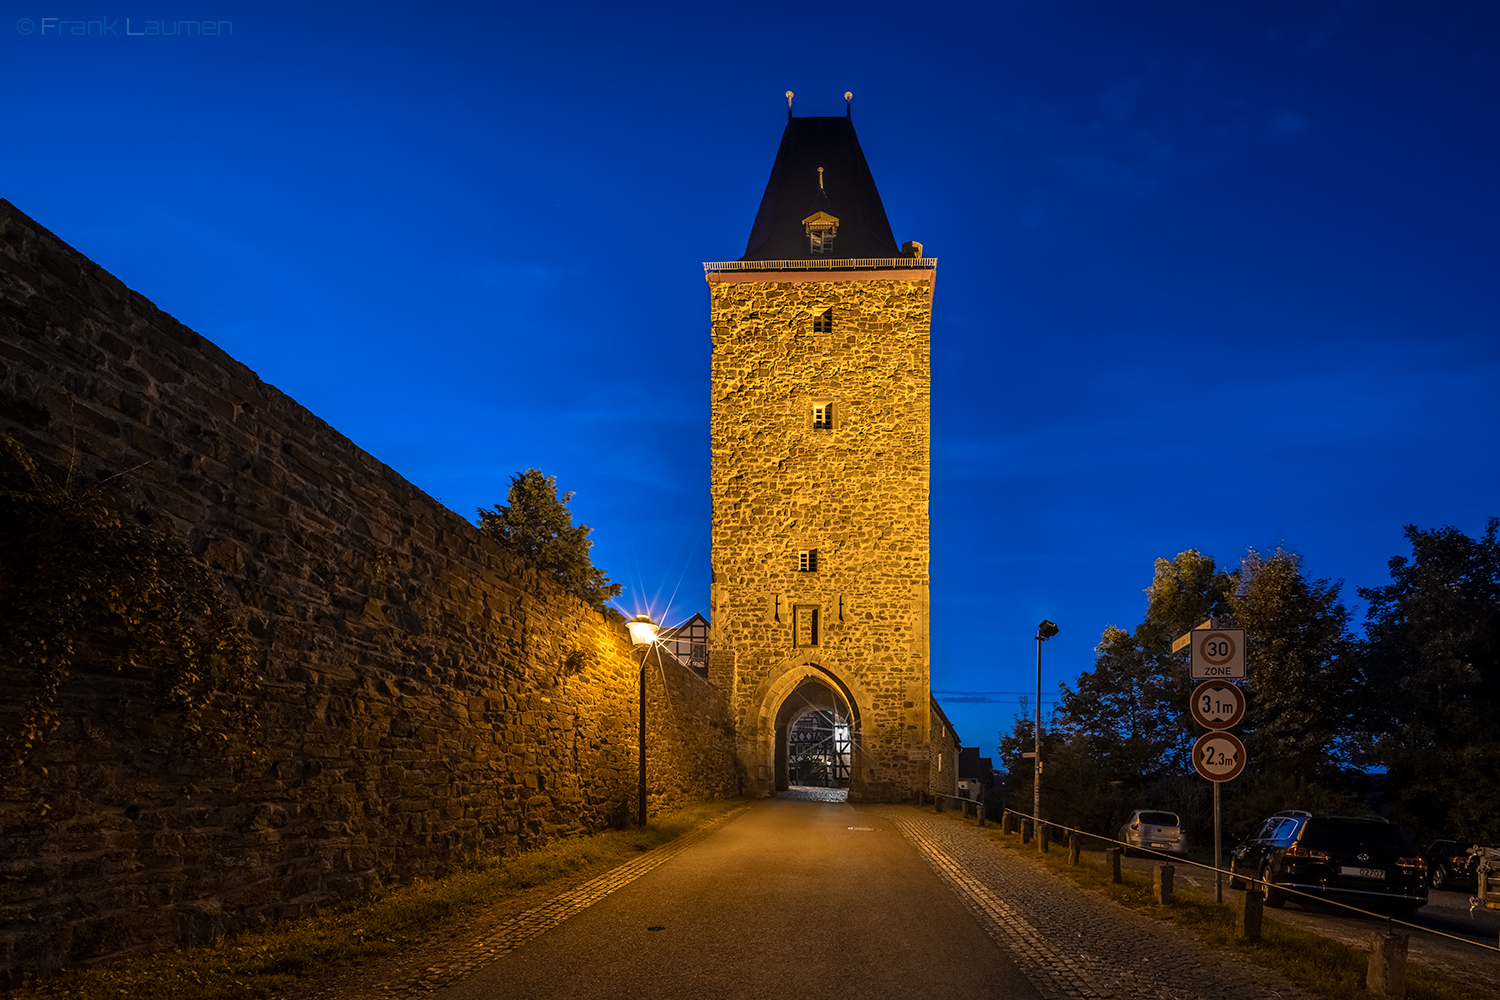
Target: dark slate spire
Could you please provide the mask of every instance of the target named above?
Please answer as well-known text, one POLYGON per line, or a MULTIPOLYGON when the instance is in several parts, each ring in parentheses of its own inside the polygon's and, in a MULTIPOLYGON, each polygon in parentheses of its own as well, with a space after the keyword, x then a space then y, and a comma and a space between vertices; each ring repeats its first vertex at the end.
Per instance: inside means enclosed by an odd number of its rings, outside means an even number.
POLYGON ((847 116, 789 118, 742 261, 868 258, 893 258, 901 256, 869 168, 850 120, 847 116), (834 243, 827 254, 813 254, 804 220, 820 211, 839 219, 834 243), (824 168, 822 188, 819 183, 819 167, 824 168))

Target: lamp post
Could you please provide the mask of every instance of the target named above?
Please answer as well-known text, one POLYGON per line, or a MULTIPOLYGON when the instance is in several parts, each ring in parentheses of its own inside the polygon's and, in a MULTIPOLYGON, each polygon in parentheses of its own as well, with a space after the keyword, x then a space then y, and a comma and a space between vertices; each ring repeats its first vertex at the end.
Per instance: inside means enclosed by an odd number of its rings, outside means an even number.
POLYGON ((1049 620, 1044 619, 1038 624, 1037 643, 1037 672, 1034 747, 1034 803, 1033 812, 1037 838, 1041 843, 1040 791, 1042 768, 1042 759, 1040 753, 1041 681, 1042 643, 1058 633, 1058 626, 1049 620))
POLYGON ((640 614, 626 624, 632 643, 641 649, 641 659, 639 677, 639 762, 638 819, 641 826, 647 823, 647 787, 646 754, 647 733, 646 724, 646 661, 650 651, 656 640, 658 627, 647 614, 640 614))

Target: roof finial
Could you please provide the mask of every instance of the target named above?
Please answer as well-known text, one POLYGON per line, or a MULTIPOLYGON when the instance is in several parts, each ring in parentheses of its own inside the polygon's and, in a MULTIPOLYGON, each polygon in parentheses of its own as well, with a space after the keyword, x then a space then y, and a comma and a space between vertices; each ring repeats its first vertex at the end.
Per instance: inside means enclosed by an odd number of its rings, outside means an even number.
POLYGON ((789 121, 792 117, 792 99, 794 95, 792 91, 788 90, 785 94, 787 99, 788 115, 789 121))
POLYGON ((846 118, 852 117, 851 112, 852 92, 846 91, 844 95, 846 100, 846 118))
POLYGON ((818 168, 820 192, 824 190, 824 167, 821 166, 818 168))

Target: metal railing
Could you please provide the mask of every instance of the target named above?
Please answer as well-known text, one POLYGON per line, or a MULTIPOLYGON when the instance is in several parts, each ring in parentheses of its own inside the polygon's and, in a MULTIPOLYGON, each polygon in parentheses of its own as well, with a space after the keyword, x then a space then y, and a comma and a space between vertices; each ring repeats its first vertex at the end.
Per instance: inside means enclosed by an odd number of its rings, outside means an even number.
POLYGON ((1172 863, 1181 863, 1215 873, 1217 877, 1227 877, 1231 880, 1261 886, 1263 893, 1266 887, 1273 887, 1279 893, 1298 896, 1324 905, 1387 921, 1388 928, 1396 925, 1494 952, 1500 952, 1500 946, 1490 945, 1395 918, 1389 914, 1367 910, 1282 884, 1268 883, 1263 879, 1191 860, 1183 856, 1136 846, 1102 835, 1043 820, 1018 810, 1007 808, 1002 813, 1002 832, 1008 832, 1008 815, 1033 822, 1034 836, 1040 837, 1040 826, 1045 826, 1127 849, 1156 856, 1172 863))
POLYGON ((969 816, 969 806, 974 806, 978 820, 978 825, 982 827, 986 825, 984 805, 982 801, 970 799, 959 796, 935 793, 931 793, 935 801, 935 807, 938 812, 945 811, 942 802, 946 799, 959 802, 965 818, 969 816))
POLYGON ((819 259, 709 262, 703 264, 705 274, 722 271, 767 271, 901 269, 935 270, 938 258, 901 258, 819 259))

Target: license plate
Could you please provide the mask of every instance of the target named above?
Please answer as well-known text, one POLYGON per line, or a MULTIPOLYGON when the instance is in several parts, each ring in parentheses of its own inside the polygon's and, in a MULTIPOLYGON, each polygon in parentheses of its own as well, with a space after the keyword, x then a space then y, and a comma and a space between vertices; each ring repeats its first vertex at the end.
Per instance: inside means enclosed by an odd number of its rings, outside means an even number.
POLYGON ((1384 880, 1386 877, 1386 870, 1353 867, 1345 866, 1340 866, 1339 871, 1340 875, 1363 878, 1384 880))

